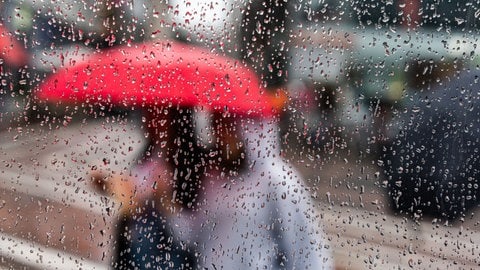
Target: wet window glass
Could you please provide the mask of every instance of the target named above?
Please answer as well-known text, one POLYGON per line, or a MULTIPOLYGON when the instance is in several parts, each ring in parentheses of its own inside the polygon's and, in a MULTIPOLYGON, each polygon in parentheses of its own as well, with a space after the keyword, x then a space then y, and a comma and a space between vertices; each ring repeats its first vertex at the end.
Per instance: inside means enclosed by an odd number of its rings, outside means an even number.
POLYGON ((478 216, 480 200, 480 75, 477 42, 480 36, 480 2, 423 0, 339 1, 328 0, 190 1, 171 0, 53 1, 13 0, 0 3, 0 263, 0 269, 469 269, 480 268, 480 220, 478 216))

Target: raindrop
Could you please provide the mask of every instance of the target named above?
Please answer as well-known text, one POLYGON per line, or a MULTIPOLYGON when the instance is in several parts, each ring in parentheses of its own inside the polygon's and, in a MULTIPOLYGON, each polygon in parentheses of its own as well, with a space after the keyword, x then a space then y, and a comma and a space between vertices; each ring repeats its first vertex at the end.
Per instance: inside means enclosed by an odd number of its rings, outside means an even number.
POLYGON ((474 14, 475 18, 479 18, 480 14, 480 9, 477 9, 474 14))
POLYGON ((271 65, 273 64, 268 64, 267 68, 268 66, 268 71, 271 72, 275 71, 274 70, 273 66, 271 65))
POLYGON ((455 20, 457 23, 457 25, 461 25, 461 24, 465 23, 465 19, 461 18, 457 18, 456 16, 455 20))

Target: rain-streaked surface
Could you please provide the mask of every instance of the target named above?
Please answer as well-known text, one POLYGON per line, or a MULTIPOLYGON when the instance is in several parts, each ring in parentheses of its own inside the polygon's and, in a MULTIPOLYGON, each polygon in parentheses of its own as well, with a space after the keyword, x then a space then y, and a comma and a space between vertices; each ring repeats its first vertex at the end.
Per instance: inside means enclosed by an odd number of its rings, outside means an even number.
POLYGON ((480 267, 479 173, 480 85, 478 49, 480 2, 476 1, 286 1, 168 1, 19 1, 2 2, 1 70, 0 161, 0 268, 11 269, 174 269, 207 267, 241 269, 245 267, 335 269, 474 269, 480 267))

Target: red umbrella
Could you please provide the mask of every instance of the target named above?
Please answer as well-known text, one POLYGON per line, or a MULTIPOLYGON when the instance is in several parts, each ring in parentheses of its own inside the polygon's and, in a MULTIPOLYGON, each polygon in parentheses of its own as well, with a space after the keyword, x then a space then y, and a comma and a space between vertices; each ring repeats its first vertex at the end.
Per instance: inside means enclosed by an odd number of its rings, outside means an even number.
POLYGON ((27 62, 27 53, 25 49, 20 42, 16 40, 8 30, 4 27, 0 25, 0 58, 2 58, 8 63, 17 66, 21 66, 27 62))
POLYGON ((36 95, 41 99, 51 101, 67 101, 121 104, 129 106, 136 105, 148 105, 172 103, 191 106, 198 105, 213 109, 227 109, 232 112, 260 116, 272 116, 275 112, 276 103, 266 94, 255 73, 237 60, 217 55, 203 49, 189 45, 163 41, 165 42, 146 43, 130 46, 120 46, 107 50, 93 53, 89 58, 82 62, 78 62, 58 71, 41 84, 37 90, 36 95))

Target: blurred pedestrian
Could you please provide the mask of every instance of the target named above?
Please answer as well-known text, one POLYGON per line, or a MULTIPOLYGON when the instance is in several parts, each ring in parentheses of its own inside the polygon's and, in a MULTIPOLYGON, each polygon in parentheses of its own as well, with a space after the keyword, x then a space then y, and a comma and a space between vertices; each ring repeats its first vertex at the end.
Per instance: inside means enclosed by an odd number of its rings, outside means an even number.
POLYGON ((409 97, 414 102, 406 108, 405 113, 398 121, 400 130, 394 139, 385 146, 382 158, 388 183, 388 191, 393 211, 409 214, 417 218, 428 216, 450 220, 454 220, 465 215, 468 211, 479 204, 480 191, 479 186, 480 159, 478 155, 480 123, 480 98, 478 94, 478 82, 480 73, 476 71, 464 71, 447 82, 429 90, 423 90, 409 97))
MULTIPOLYGON (((28 54, 22 43, 18 41, 9 29, 5 28, 3 23, 0 19, 0 81, 2 82, 0 88, 0 116, 0 127, 12 126, 12 122, 20 120, 21 119, 23 107, 18 105, 18 97, 24 94, 26 86, 24 82, 27 76, 25 69, 28 59, 28 54)), ((0 9, 3 7, 0 3, 0 9)))
POLYGON ((194 254, 188 245, 189 241, 190 220, 191 212, 196 209, 198 191, 203 173, 202 156, 203 151, 196 142, 193 119, 193 109, 181 107, 175 108, 149 107, 144 114, 147 142, 141 157, 128 176, 114 176, 105 181, 96 182, 102 187, 107 184, 106 190, 115 197, 122 206, 117 225, 117 233, 114 251, 113 268, 118 269, 194 269, 194 254))
POLYGON ((287 55, 289 40, 289 26, 287 18, 290 4, 286 1, 282 0, 267 0, 263 1, 248 1, 242 15, 242 26, 240 34, 241 52, 241 58, 254 68, 261 78, 267 89, 283 87, 286 83, 288 62, 287 55))
POLYGON ((296 170, 281 158, 276 123, 271 119, 263 120, 232 115, 228 113, 214 113, 213 124, 215 133, 213 159, 203 185, 204 189, 200 194, 201 210, 198 215, 198 224, 199 265, 206 269, 331 269, 333 264, 331 253, 322 230, 316 208, 302 179, 296 170))

